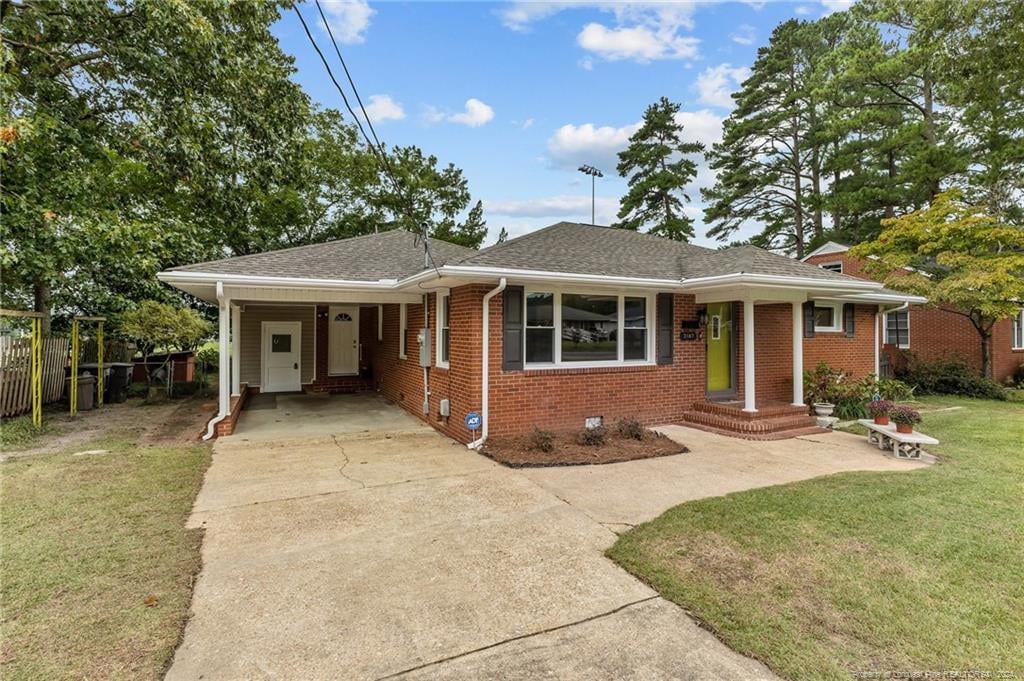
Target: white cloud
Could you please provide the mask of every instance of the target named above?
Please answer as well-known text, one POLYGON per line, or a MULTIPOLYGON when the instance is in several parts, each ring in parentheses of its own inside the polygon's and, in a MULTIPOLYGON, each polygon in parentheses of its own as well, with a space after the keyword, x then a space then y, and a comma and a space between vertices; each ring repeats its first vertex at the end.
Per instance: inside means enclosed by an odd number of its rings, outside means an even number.
POLYGON ((425 105, 422 110, 421 117, 424 122, 431 125, 439 123, 445 120, 446 116, 445 112, 438 108, 432 105, 425 105))
POLYGON ((795 14, 803 16, 810 14, 812 10, 810 6, 804 5, 799 5, 794 10, 795 14))
MULTIPOLYGON (((597 167, 607 174, 614 174, 618 159, 617 154, 628 146, 630 136, 636 132, 642 124, 638 122, 620 127, 599 126, 589 123, 580 125, 566 124, 557 129, 547 143, 549 161, 553 166, 574 171, 580 164, 587 163, 597 167)), ((688 141, 697 141, 709 146, 720 138, 723 118, 708 109, 695 111, 683 111, 676 115, 676 120, 683 125, 683 140, 688 141)))
POLYGON ((733 67, 726 62, 717 66, 705 69, 697 78, 696 85, 699 95, 699 101, 705 104, 730 109, 735 105, 730 94, 739 89, 740 84, 751 74, 748 67, 733 67))
POLYGON ((535 120, 531 117, 522 122, 520 127, 524 130, 528 129, 533 126, 535 120))
POLYGON ((470 127, 478 127, 485 124, 494 118, 494 109, 482 101, 475 98, 471 98, 465 102, 465 111, 446 117, 449 122, 466 125, 470 127))
MULTIPOLYGON (((506 28, 525 32, 534 23, 566 10, 575 9, 596 9, 614 16, 614 25, 592 22, 585 25, 577 36, 577 42, 582 48, 609 60, 633 59, 642 62, 660 59, 692 59, 698 55, 699 38, 679 34, 683 30, 692 30, 694 26, 693 16, 699 3, 693 2, 636 2, 622 3, 588 0, 553 2, 539 2, 528 0, 517 0, 498 12, 506 28)), ((581 67, 590 70, 592 62, 580 62, 581 67)))
POLYGON ((853 4, 855 0, 821 0, 821 4, 825 7, 826 12, 824 13, 829 14, 849 9, 853 4))
MULTIPOLYGON (((485 208, 489 217, 493 215, 520 218, 529 218, 570 219, 589 222, 591 215, 591 197, 589 191, 574 195, 567 194, 523 200, 494 200, 485 201, 485 208)), ((594 202, 597 224, 608 224, 614 220, 618 209, 618 198, 600 195, 594 202)))
POLYGON ((375 12, 368 4, 366 0, 325 0, 321 4, 333 35, 340 42, 344 44, 355 44, 364 42, 365 38, 364 32, 368 29, 371 18, 375 12))
POLYGON ((589 71, 593 70, 594 64, 593 60, 589 57, 584 57, 577 62, 580 67, 585 70, 589 71))
POLYGON ((698 38, 677 36, 673 32, 661 31, 656 32, 644 26, 609 28, 599 23, 590 23, 584 27, 577 37, 577 41, 580 46, 609 60, 631 59, 642 62, 660 59, 691 59, 697 56, 700 42, 698 38))
POLYGON ((754 43, 756 38, 755 29, 754 27, 748 24, 743 24, 737 27, 737 30, 730 34, 730 39, 734 42, 741 45, 750 45, 754 43))
POLYGON ((371 122, 375 123, 390 120, 403 120, 406 116, 405 112, 401 104, 393 100, 390 95, 380 94, 369 95, 369 103, 366 107, 366 112, 371 122))

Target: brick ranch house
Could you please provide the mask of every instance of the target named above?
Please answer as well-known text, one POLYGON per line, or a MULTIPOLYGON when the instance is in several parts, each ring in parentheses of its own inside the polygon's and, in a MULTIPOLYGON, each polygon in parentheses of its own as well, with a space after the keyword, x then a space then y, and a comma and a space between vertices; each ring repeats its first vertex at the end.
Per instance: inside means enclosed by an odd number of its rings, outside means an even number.
POLYGON ((635 232, 563 222, 479 251, 430 239, 430 261, 415 234, 400 230, 174 268, 159 274, 160 280, 218 306, 221 367, 218 415, 211 421, 209 433, 230 434, 247 395, 253 392, 375 390, 453 439, 478 446, 485 437, 524 432, 536 428, 580 429, 587 418, 635 416, 647 424, 678 422, 755 437, 782 437, 814 425, 803 400, 802 370, 823 360, 861 376, 878 370, 878 320, 887 310, 924 299, 884 289, 880 284, 823 269, 750 246, 713 250, 635 232), (471 410, 484 416, 475 442, 463 419, 471 410))
MULTIPOLYGON (((912 352, 922 359, 928 361, 950 356, 959 356, 980 372, 981 364, 980 337, 971 322, 963 315, 944 307, 925 307, 915 304, 906 309, 887 312, 879 321, 880 350, 884 361, 892 368, 905 366, 907 352, 912 352)), ((999 321, 993 326, 991 342, 991 362, 994 379, 1001 382, 1013 375, 1024 362, 1024 308, 1013 318, 999 321)), ((833 272, 871 280, 865 269, 863 260, 849 255, 849 246, 834 242, 828 242, 804 257, 802 261, 833 272)))

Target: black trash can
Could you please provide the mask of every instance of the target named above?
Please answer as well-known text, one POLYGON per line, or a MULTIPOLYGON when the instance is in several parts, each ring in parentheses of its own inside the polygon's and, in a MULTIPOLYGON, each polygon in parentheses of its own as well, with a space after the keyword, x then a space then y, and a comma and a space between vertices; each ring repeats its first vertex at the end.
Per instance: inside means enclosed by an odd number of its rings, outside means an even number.
POLYGON ((127 400, 129 388, 131 384, 132 373, 134 365, 131 363, 111 363, 105 366, 105 375, 104 398, 105 403, 121 403, 127 400))
MULTIPOLYGON (((78 393, 77 406, 78 411, 92 410, 95 405, 94 401, 96 378, 93 374, 83 374, 78 377, 77 392, 78 393)), ((71 391, 71 377, 66 377, 66 388, 65 392, 70 403, 71 391)))

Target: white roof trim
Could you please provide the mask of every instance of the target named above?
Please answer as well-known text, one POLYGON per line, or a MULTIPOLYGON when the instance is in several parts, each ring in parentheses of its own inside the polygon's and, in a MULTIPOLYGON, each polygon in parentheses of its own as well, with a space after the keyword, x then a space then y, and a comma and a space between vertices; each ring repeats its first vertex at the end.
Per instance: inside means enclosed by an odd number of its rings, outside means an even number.
POLYGON ((682 288, 686 289, 737 284, 748 284, 799 287, 803 288, 856 291, 860 290, 871 291, 883 288, 882 284, 865 280, 858 280, 842 281, 783 275, 773 275, 742 273, 726 274, 689 279, 682 281, 682 288))
POLYGON ((157 274, 158 280, 171 284, 180 283, 213 283, 220 282, 237 285, 288 287, 353 288, 373 290, 394 289, 398 282, 394 279, 383 279, 375 281, 361 280, 344 280, 309 278, 278 277, 268 276, 230 274, 206 272, 168 270, 157 274))
POLYGON ((910 294, 894 293, 883 293, 850 294, 839 296, 842 300, 858 302, 899 303, 924 304, 928 302, 927 298, 910 294))
POLYGON ((480 267, 447 265, 440 268, 442 274, 457 276, 471 276, 502 277, 538 281, 561 282, 571 282, 641 286, 652 287, 678 287, 681 281, 677 279, 662 279, 560 272, 550 271, 500 268, 496 267, 480 267))
POLYGON ((829 241, 824 244, 802 258, 801 261, 805 261, 810 258, 816 256, 821 255, 843 253, 849 250, 850 247, 833 241, 829 241))

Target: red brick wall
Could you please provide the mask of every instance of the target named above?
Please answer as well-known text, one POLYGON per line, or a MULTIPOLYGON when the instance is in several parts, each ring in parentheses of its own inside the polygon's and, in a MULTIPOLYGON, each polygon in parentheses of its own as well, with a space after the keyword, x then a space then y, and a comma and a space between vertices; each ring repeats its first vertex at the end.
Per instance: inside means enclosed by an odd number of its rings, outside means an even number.
POLYGON ((502 299, 496 295, 490 305, 490 435, 500 435, 527 431, 536 426, 548 429, 575 429, 583 427, 585 416, 603 416, 607 424, 621 417, 636 417, 648 425, 678 420, 694 401, 704 397, 706 383, 703 341, 680 341, 678 333, 680 319, 696 319, 696 306, 693 295, 675 295, 674 363, 670 365, 576 369, 502 371, 501 360, 502 299))
MULTIPOLYGON (((910 351, 926 361, 953 356, 960 357, 980 372, 981 362, 980 337, 969 320, 964 316, 943 308, 914 305, 910 310, 910 351)), ((1002 320, 993 327, 992 354, 993 377, 998 381, 1002 381, 1013 373, 1024 360, 1024 350, 1012 350, 1012 320, 1002 320)), ((807 259, 807 263, 816 265, 839 261, 843 263, 843 273, 867 279, 873 279, 864 270, 864 263, 862 259, 850 257, 847 253, 818 255, 807 259)), ((893 365, 899 367, 905 365, 906 359, 897 347, 884 344, 884 335, 879 335, 883 350, 893 365)))

